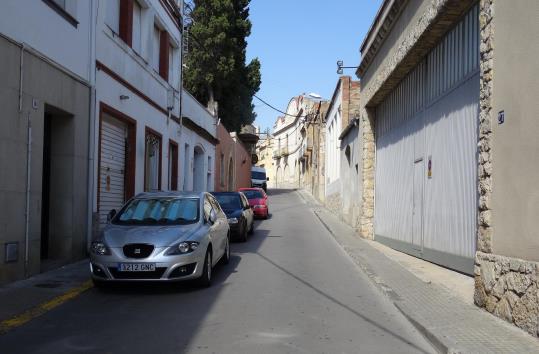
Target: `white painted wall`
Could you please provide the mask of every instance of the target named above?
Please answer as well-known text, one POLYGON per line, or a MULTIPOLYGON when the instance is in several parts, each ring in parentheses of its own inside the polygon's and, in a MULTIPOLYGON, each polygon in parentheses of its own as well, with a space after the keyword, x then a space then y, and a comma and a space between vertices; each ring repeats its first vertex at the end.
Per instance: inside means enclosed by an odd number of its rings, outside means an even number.
POLYGON ((274 149, 278 149, 287 148, 289 155, 275 160, 275 170, 276 174, 275 179, 278 188, 283 188, 297 187, 299 179, 300 147, 302 143, 301 130, 308 107, 310 101, 304 97, 301 101, 297 96, 290 100, 286 110, 287 115, 285 116, 284 120, 278 119, 274 127, 273 139, 274 143, 274 149), (296 117, 303 108, 303 112, 300 119, 296 120, 296 117), (277 179, 278 169, 282 176, 282 181, 277 179))
POLYGON ((63 67, 85 80, 89 81, 92 68, 90 38, 90 22, 91 10, 95 0, 75 1, 69 1, 71 15, 79 22, 76 27, 61 16, 42 1, 2 0, 0 8, 0 32, 16 41, 25 43, 63 67))
POLYGON ((327 114, 327 117, 325 129, 326 140, 325 163, 325 195, 327 196, 340 191, 340 175, 341 177, 340 164, 341 160, 340 153, 340 142, 338 138, 342 130, 342 119, 340 111, 342 100, 342 85, 339 85, 339 87, 330 110, 327 114))
MULTIPOLYGON (((103 64, 145 96, 164 110, 170 105, 170 93, 173 92, 173 102, 172 115, 178 117, 180 113, 179 95, 180 83, 180 66, 179 49, 182 35, 158 0, 150 0, 140 1, 141 9, 141 45, 138 53, 120 39, 114 29, 109 11, 117 0, 99 0, 99 10, 97 14, 96 45, 96 59, 103 64), (174 56, 174 65, 170 72, 168 82, 159 76, 152 59, 154 23, 169 33, 171 40, 178 48, 174 56)), ((103 102, 128 116, 136 121, 136 143, 135 194, 144 191, 145 128, 149 127, 162 135, 161 188, 167 190, 169 183, 169 138, 178 144, 178 189, 193 190, 194 147, 198 145, 203 152, 204 190, 213 190, 214 176, 215 146, 195 132, 180 125, 144 99, 104 71, 99 69, 96 74, 96 111, 94 144, 96 157, 99 149, 99 104, 103 102), (121 100, 122 94, 130 98, 121 100)), ((183 114, 216 137, 216 121, 209 111, 184 90, 183 97, 183 114)), ((97 212, 97 194, 98 158, 94 162, 94 188, 93 209, 97 212)))

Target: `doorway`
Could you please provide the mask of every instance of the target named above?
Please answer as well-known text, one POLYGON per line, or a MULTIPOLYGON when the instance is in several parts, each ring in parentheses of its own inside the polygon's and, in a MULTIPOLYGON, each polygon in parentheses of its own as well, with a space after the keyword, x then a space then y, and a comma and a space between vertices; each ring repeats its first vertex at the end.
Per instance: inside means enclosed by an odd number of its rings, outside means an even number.
POLYGON ((204 157, 204 152, 200 146, 195 146, 194 151, 194 167, 193 176, 194 180, 193 183, 193 190, 198 192, 205 190, 205 183, 206 179, 204 175, 205 174, 204 167, 205 160, 204 157))
POLYGON ((55 267, 55 264, 61 264, 71 257, 73 244, 73 229, 72 231, 74 200, 74 165, 75 161, 74 146, 74 121, 72 115, 53 106, 45 105, 43 126, 42 167, 41 205, 40 254, 41 261, 48 260, 41 263, 42 271, 55 267))

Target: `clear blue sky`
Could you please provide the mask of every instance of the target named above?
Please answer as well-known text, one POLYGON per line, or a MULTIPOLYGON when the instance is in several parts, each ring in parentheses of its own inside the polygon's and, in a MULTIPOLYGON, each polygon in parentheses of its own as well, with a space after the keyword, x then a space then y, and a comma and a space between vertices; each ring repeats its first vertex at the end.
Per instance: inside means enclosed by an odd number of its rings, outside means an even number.
MULTIPOLYGON (((326 99, 330 99, 339 77, 336 73, 336 61, 341 58, 346 66, 358 66, 360 59, 359 48, 381 4, 381 0, 337 0, 329 1, 285 0, 251 0, 250 9, 250 19, 252 23, 252 35, 248 38, 247 59, 257 57, 261 60, 262 83, 257 95, 271 104, 284 111, 291 97, 304 93, 317 93, 326 99)), ((256 106, 257 119, 255 123, 264 131, 266 127, 272 128, 279 114, 253 97, 253 102, 256 106)), ((343 75, 349 75, 356 79, 354 69, 345 70, 343 75)))

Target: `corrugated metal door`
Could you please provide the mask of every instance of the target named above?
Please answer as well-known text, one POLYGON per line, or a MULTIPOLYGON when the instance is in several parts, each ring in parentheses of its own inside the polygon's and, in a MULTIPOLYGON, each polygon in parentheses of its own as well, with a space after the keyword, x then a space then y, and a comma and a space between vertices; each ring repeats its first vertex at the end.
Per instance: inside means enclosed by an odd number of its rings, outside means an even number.
POLYGON ((479 84, 479 50, 478 9, 476 5, 440 42, 401 82, 376 109, 376 163, 375 238, 405 252, 469 273, 473 272, 473 260, 475 248, 477 197, 476 187, 479 84))
POLYGON ((100 224, 103 228, 107 221, 107 214, 113 209, 119 210, 125 202, 125 184, 126 162, 126 149, 127 125, 121 121, 105 115, 102 120, 101 125, 101 139, 100 174, 100 184, 99 207, 100 224))

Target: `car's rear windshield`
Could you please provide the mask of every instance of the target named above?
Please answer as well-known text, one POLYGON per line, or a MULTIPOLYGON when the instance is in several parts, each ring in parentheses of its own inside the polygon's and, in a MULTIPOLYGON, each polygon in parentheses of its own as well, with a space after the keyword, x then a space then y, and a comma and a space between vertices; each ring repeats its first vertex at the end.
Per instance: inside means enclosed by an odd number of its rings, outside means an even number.
POLYGON ((199 198, 145 198, 143 199, 134 199, 129 203, 116 215, 112 221, 113 224, 122 225, 180 225, 196 223, 199 218, 199 198))
POLYGON ((266 174, 267 173, 263 172, 252 171, 251 173, 251 177, 252 179, 261 180, 266 180, 266 174))
POLYGON ((240 198, 239 194, 218 194, 213 196, 215 196, 221 206, 222 209, 230 210, 234 210, 241 209, 241 205, 240 198))
POLYGON ((264 198, 264 196, 262 192, 261 191, 253 190, 242 190, 242 191, 248 199, 257 199, 264 198))

